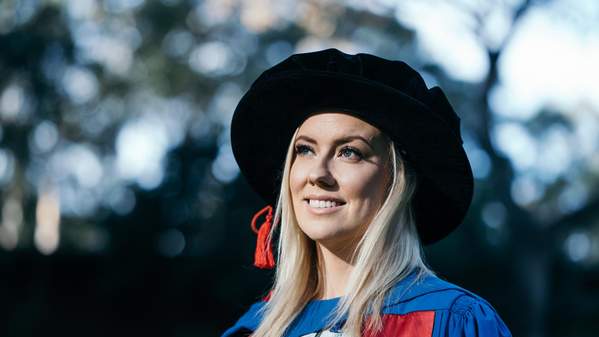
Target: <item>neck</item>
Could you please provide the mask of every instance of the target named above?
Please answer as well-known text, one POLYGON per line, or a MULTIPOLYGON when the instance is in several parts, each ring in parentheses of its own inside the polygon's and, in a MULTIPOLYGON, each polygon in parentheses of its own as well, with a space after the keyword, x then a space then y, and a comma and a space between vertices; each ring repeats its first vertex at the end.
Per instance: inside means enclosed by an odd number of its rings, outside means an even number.
POLYGON ((323 269, 323 277, 320 290, 318 297, 320 299, 327 299, 344 296, 347 282, 353 270, 354 266, 350 259, 353 251, 354 245, 348 245, 340 249, 335 249, 319 242, 316 242, 317 247, 318 257, 323 269))

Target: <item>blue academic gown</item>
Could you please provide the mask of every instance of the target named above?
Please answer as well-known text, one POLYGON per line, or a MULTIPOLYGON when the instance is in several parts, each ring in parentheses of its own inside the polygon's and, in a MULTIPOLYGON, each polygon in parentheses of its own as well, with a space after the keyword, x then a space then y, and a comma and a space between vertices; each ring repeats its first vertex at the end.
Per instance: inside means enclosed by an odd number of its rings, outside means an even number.
MULTIPOLYGON (((395 285, 386 299, 381 312, 383 321, 383 331, 376 334, 366 333, 365 336, 388 337, 511 337, 511 333, 493 307, 485 300, 473 293, 432 275, 428 275, 418 282, 411 284, 416 275, 414 272, 395 285)), ((323 300, 313 300, 308 303, 290 327, 284 337, 321 337, 330 336, 341 337, 340 329, 343 323, 343 320, 325 332, 327 316, 334 310, 340 298, 323 300)), ((266 302, 260 301, 253 304, 249 309, 232 327, 225 331, 222 337, 248 336, 258 327, 261 317, 258 311, 266 302)))

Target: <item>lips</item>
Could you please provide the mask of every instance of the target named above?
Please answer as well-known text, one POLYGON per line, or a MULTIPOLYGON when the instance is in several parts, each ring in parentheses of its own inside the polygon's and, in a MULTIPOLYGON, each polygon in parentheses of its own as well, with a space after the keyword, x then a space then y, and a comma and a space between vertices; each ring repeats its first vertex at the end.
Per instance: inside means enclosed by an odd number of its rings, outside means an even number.
POLYGON ((309 195, 304 198, 304 200, 310 202, 311 200, 314 201, 323 201, 334 202, 338 205, 342 205, 346 203, 344 200, 334 196, 320 195, 309 195))
MULTIPOLYGON (((327 207, 314 207, 310 204, 310 200, 307 199, 303 201, 307 211, 315 215, 324 215, 334 213, 344 208, 345 203, 341 204, 336 204, 335 206, 327 207)), ((312 201, 313 204, 320 201, 312 201)))
POLYGON ((318 208, 325 208, 336 207, 337 205, 341 205, 341 204, 334 201, 315 200, 311 199, 310 201, 309 199, 309 204, 311 207, 318 208))
POLYGON ((343 199, 340 198, 333 195, 321 195, 311 194, 304 197, 304 203, 310 213, 317 215, 327 214, 335 212, 341 209, 346 203, 343 199))

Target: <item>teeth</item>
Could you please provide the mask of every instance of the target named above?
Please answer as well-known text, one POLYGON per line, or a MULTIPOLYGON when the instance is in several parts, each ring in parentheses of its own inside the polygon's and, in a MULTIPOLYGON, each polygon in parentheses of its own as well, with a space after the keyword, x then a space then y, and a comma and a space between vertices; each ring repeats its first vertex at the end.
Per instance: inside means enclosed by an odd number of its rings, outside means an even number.
POLYGON ((311 207, 318 208, 325 208, 336 207, 337 205, 338 204, 334 201, 314 200, 309 200, 309 204, 311 207))

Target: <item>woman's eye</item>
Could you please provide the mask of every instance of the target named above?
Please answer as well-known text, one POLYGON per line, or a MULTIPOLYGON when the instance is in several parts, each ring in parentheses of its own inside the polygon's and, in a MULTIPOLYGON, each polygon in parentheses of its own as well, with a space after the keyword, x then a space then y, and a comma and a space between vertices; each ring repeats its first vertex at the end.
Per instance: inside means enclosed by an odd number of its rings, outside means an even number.
POLYGON ((352 158, 352 154, 354 155, 356 159, 361 159, 362 157, 362 155, 360 151, 352 147, 345 147, 341 150, 341 154, 345 157, 348 158, 352 158))
POLYGON ((295 153, 298 155, 303 155, 308 152, 306 151, 310 151, 312 150, 309 146, 303 145, 296 145, 295 149, 295 153))

